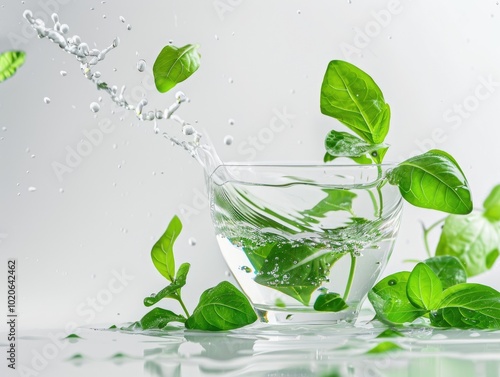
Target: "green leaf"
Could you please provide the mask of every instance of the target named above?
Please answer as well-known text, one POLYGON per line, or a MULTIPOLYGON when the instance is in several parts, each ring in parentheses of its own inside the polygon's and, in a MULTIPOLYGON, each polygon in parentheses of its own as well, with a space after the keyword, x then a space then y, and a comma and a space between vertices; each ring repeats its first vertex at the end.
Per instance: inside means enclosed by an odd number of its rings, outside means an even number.
POLYGON ((484 216, 493 222, 500 221, 500 185, 496 185, 491 192, 484 202, 483 207, 484 205, 485 211, 484 216))
POLYGON ((190 77, 200 66, 200 55, 197 50, 200 46, 189 44, 180 48, 170 45, 164 47, 158 56, 153 66, 153 73, 157 90, 162 93, 166 92, 174 87, 174 86, 190 77))
POLYGON ((165 298, 171 298, 179 301, 180 295, 180 290, 186 283, 186 278, 189 271, 190 265, 189 263, 183 263, 179 268, 176 278, 173 283, 164 288, 156 294, 151 296, 144 299, 144 306, 148 307, 153 305, 165 298))
POLYGON ((173 244, 180 233, 182 229, 182 224, 180 220, 177 216, 174 216, 170 222, 165 232, 152 248, 151 255, 153 263, 158 271, 170 282, 174 282, 175 276, 175 261, 173 253, 173 244))
POLYGON ((345 132, 338 132, 332 129, 328 134, 325 140, 325 147, 330 158, 347 157, 354 159, 354 160, 359 159, 360 163, 364 163, 367 159, 371 164, 371 158, 379 162, 381 152, 384 156, 389 146, 385 144, 370 144, 355 136, 345 132), (366 156, 369 154, 370 158, 366 156))
POLYGON ((344 61, 334 60, 329 63, 322 84, 320 101, 321 113, 336 118, 370 144, 378 144, 383 142, 389 130, 390 116, 390 107, 385 101, 381 90, 370 76, 355 66, 344 61))
POLYGON ((402 347, 392 342, 389 341, 385 341, 380 343, 379 344, 365 353, 370 354, 378 354, 396 351, 403 350, 405 349, 402 347))
POLYGON ((465 268, 458 258, 453 256, 444 255, 440 256, 436 256, 428 259, 423 262, 430 267, 441 281, 443 290, 447 289, 451 286, 462 283, 465 283, 467 279, 467 274, 465 268))
POLYGON ((224 281, 213 288, 207 290, 200 295, 200 300, 193 313, 186 322, 186 328, 193 329, 214 331, 229 330, 239 328, 251 324, 257 320, 257 316, 254 311, 247 298, 235 287, 227 281, 224 281))
POLYGON ((375 285, 369 293, 368 297, 376 313, 376 318, 385 323, 392 324, 400 324, 413 322, 416 319, 428 311, 417 308, 410 303, 407 296, 407 283, 411 272, 403 271, 388 276, 375 285))
POLYGON ((440 327, 450 327, 466 329, 470 328, 500 330, 500 292, 490 287, 479 284, 463 283, 448 288, 443 294, 442 300, 439 304, 439 310, 430 314, 431 324, 440 327))
POLYGON ((423 263, 418 263, 411 272, 407 284, 407 297, 412 304, 419 308, 429 310, 437 309, 437 306, 441 298, 441 295, 443 290, 441 281, 430 267, 423 263))
POLYGON ((318 311, 338 312, 349 307, 338 293, 328 292, 329 293, 322 294, 318 296, 314 304, 314 309, 318 311))
POLYGON ((0 82, 4 81, 14 75, 17 69, 24 64, 25 60, 25 52, 19 51, 6 51, 0 55, 0 82))
POLYGON ((356 194, 348 190, 340 189, 323 189, 322 191, 328 195, 323 199, 311 209, 303 212, 303 214, 310 216, 321 218, 325 217, 325 213, 326 214, 332 211, 347 211, 354 215, 352 211, 352 202, 357 196, 356 194))
POLYGON ((477 275, 490 269, 498 256, 498 251, 500 248, 500 222, 492 223, 479 213, 475 212, 466 216, 457 216, 451 215, 446 218, 436 250, 436 255, 449 255, 458 258, 463 264, 469 277, 477 275))
POLYGON ((314 247, 306 244, 296 245, 287 242, 283 242, 273 246, 257 274, 254 281, 260 284, 278 290, 308 306, 312 293, 316 291, 328 277, 333 264, 345 254, 326 250, 322 247, 314 247))
POLYGON ((388 328, 378 335, 376 338, 391 338, 404 337, 404 334, 394 329, 388 328))
POLYGON ((187 320, 184 316, 175 314, 171 311, 160 308, 154 308, 144 316, 138 323, 139 327, 144 330, 149 329, 162 329, 167 326, 171 322, 178 322, 183 323, 187 320))
POLYGON ((387 177, 390 183, 394 185, 398 185, 403 198, 413 205, 420 207, 434 209, 455 214, 467 214, 471 212, 473 208, 470 191, 467 180, 458 164, 453 157, 445 152, 438 150, 432 150, 423 154, 411 158, 401 163, 395 168, 388 172, 387 177))

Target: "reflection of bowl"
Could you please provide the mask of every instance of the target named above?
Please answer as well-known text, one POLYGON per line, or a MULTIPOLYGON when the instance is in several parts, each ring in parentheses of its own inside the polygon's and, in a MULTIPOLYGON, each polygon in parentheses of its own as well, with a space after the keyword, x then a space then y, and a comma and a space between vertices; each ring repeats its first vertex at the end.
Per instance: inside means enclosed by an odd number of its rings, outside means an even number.
POLYGON ((263 321, 277 322, 332 323, 340 321, 354 322, 363 301, 385 266, 392 251, 398 227, 402 204, 402 199, 397 187, 387 184, 383 177, 390 165, 273 165, 225 164, 218 167, 207 179, 213 220, 220 249, 231 271, 263 321))

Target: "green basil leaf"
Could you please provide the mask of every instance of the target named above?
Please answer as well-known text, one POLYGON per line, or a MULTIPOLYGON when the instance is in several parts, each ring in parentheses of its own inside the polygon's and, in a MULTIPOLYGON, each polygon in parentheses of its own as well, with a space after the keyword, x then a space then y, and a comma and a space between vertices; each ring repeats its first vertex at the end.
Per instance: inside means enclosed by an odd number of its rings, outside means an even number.
POLYGON ((403 350, 405 349, 402 347, 392 342, 388 341, 385 341, 378 344, 378 345, 366 352, 366 354, 378 354, 396 351, 403 350))
POLYGON ((303 244, 295 247, 290 243, 280 243, 273 246, 263 263, 254 280, 259 284, 275 289, 297 300, 303 304, 308 306, 312 293, 316 291, 328 277, 333 264, 345 254, 337 252, 325 251, 323 247, 314 247, 307 244, 303 244))
POLYGON ((303 214, 310 216, 321 218, 325 217, 325 213, 326 214, 332 211, 347 211, 354 215, 352 211, 352 202, 357 196, 356 194, 348 190, 338 189, 323 189, 322 191, 328 195, 323 199, 311 209, 303 212, 303 214))
POLYGON ((451 215, 447 217, 444 223, 436 251, 436 255, 449 255, 457 257, 463 264, 469 277, 477 275, 490 269, 498 256, 498 252, 500 248, 500 222, 492 223, 479 213, 474 213, 464 216, 459 216, 451 215))
POLYGON ((347 308, 348 306, 343 299, 338 293, 328 292, 329 293, 322 294, 318 296, 314 304, 314 309, 318 311, 338 312, 347 308))
POLYGON ((496 185, 491 192, 484 202, 483 207, 484 205, 485 211, 484 216, 493 222, 500 221, 500 185, 496 185))
POLYGON ((239 328, 251 324, 257 320, 257 316, 254 311, 247 298, 235 287, 227 281, 224 281, 213 288, 207 290, 200 295, 200 300, 192 315, 186 320, 186 328, 193 329, 214 331, 229 330, 239 328))
POLYGON ((189 44, 180 48, 170 45, 165 46, 159 54, 153 66, 153 73, 157 90, 162 93, 166 92, 174 87, 174 86, 190 77, 200 66, 200 54, 196 51, 200 46, 189 44))
POLYGON ((382 153, 382 159, 389 146, 385 144, 370 144, 355 136, 345 132, 338 132, 332 129, 328 134, 325 140, 325 147, 329 155, 333 157, 363 158, 363 162, 367 159, 371 161, 372 160, 365 156, 368 154, 375 160, 380 160, 380 153, 382 153))
POLYGON ((410 302, 417 307, 422 309, 431 310, 436 309, 441 297, 443 290, 441 281, 430 267, 423 263, 418 263, 411 272, 407 284, 407 296, 410 302))
POLYGON ((190 265, 189 263, 183 263, 179 268, 177 272, 177 276, 173 283, 164 288, 156 294, 151 296, 144 299, 144 306, 148 307, 153 305, 165 298, 171 298, 179 301, 180 294, 180 290, 186 283, 186 278, 189 271, 190 265))
POLYGON ((177 284, 183 287, 186 283, 187 276, 189 272, 190 268, 190 264, 188 263, 183 263, 179 268, 176 275, 175 282, 177 284))
POLYGON ((463 283, 448 288, 443 294, 441 302, 439 304, 439 310, 430 314, 431 324, 441 327, 450 327, 466 329, 470 328, 500 330, 500 292, 490 287, 479 284, 463 283))
POLYGON ((438 150, 432 150, 423 154, 411 158, 401 163, 395 168, 388 172, 387 177, 390 183, 394 185, 398 185, 403 198, 413 205, 420 207, 434 209, 455 214, 467 214, 471 212, 473 207, 470 191, 467 180, 454 158, 445 152, 438 150))
POLYGON ((144 316, 138 323, 139 327, 145 330, 148 329, 162 329, 167 326, 171 322, 178 322, 183 323, 187 320, 184 316, 175 314, 171 311, 160 308, 154 308, 144 316))
POLYGON ((25 60, 25 52, 19 51, 8 51, 0 54, 0 82, 4 81, 14 75, 17 69, 24 64, 25 60))
POLYGON ((382 322, 389 324, 401 324, 413 321, 428 311, 417 308, 409 302, 406 292, 407 290, 407 283, 411 272, 403 271, 388 276, 375 285, 369 293, 368 297, 376 313, 376 318, 382 322))
POLYGON ((385 101, 381 90, 369 75, 355 66, 344 61, 334 60, 329 63, 322 83, 320 100, 321 112, 326 115, 336 118, 370 144, 378 144, 383 142, 389 130, 390 116, 390 107, 385 101))
POLYGON ((402 333, 394 329, 388 328, 378 335, 377 336, 376 338, 392 338, 402 337, 406 336, 402 333))
POLYGON ((152 261, 156 268, 165 278, 171 282, 174 282, 175 276, 175 261, 173 253, 173 246, 175 241, 182 229, 182 224, 180 220, 177 216, 174 216, 170 222, 165 232, 152 248, 151 253, 152 261))
POLYGON ((430 267, 441 281, 443 290, 444 290, 454 285, 466 282, 467 278, 467 274, 465 268, 458 258, 453 256, 443 255, 441 256, 436 256, 428 259, 423 262, 430 267))

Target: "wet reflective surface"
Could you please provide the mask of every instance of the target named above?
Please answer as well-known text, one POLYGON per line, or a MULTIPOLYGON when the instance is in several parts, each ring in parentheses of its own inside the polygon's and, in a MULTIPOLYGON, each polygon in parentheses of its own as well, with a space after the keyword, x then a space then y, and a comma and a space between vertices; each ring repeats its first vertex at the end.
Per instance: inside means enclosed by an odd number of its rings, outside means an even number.
MULTIPOLYGON (((377 323, 362 320, 354 327, 309 326, 287 325, 274 326, 258 324, 242 329, 219 333, 192 331, 173 326, 169 330, 158 332, 131 332, 93 328, 77 329, 78 338, 66 338, 64 331, 32 331, 28 334, 21 334, 18 345, 18 372, 24 376, 180 376, 184 377, 213 376, 291 377, 386 376, 498 376, 500 372, 500 332, 493 332, 457 330, 438 330, 419 325, 402 329, 403 337, 376 338, 386 328, 377 323), (404 349, 380 354, 367 354, 367 352, 385 340, 395 343, 404 349)), ((2 341, 0 348, 3 355, 7 345, 2 341)))

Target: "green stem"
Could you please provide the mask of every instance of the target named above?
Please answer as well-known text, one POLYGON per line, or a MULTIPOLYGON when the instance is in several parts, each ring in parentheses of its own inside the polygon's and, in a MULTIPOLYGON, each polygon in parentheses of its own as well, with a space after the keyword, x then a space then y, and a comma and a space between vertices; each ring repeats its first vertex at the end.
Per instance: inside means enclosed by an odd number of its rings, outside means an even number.
POLYGON ((177 297, 178 295, 177 299, 181 306, 183 310, 186 315, 187 319, 188 317, 189 319, 190 315, 180 295, 180 292, 178 292, 177 297))
POLYGON ((346 302, 350 292, 352 285, 354 277, 357 260, 357 259, 352 252, 351 255, 351 263, 348 280, 347 283, 343 298, 344 301, 346 302))
POLYGON ((428 236, 431 231, 437 226, 443 222, 444 222, 446 218, 442 218, 433 224, 428 228, 427 229, 423 223, 422 224, 424 236, 424 243, 427 254, 429 258, 431 257, 431 253, 428 240, 428 236))
MULTIPOLYGON (((379 199, 379 206, 378 217, 381 218, 383 213, 383 199, 382 192, 381 190, 384 183, 385 183, 384 180, 381 180, 377 186, 377 190, 379 199)), ((377 166, 378 174, 378 179, 381 179, 382 177, 382 169, 380 165, 377 166)))

